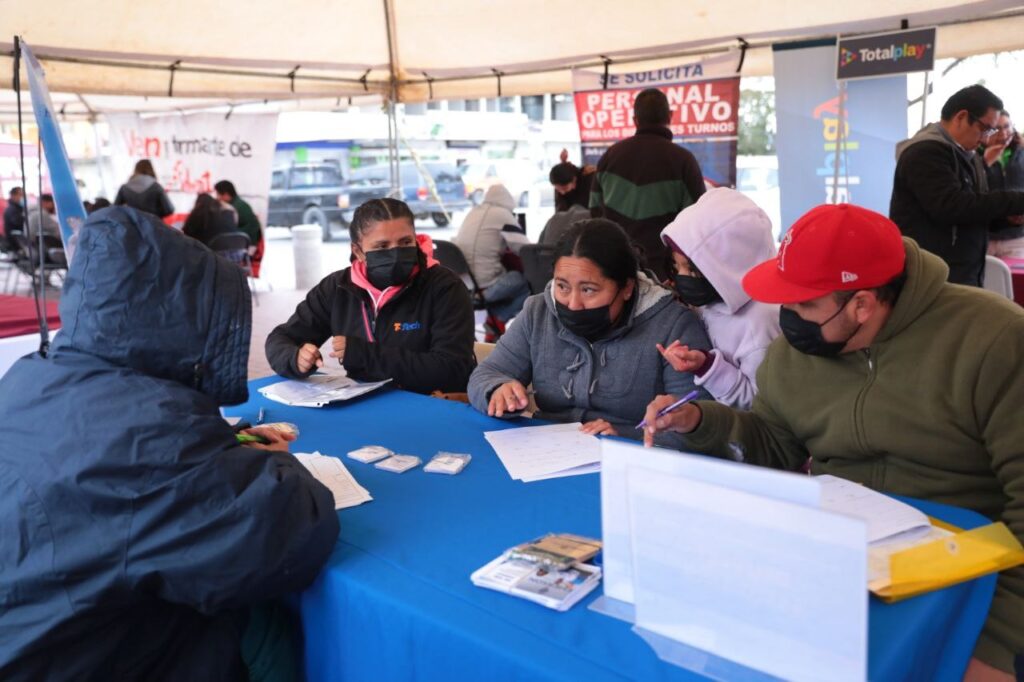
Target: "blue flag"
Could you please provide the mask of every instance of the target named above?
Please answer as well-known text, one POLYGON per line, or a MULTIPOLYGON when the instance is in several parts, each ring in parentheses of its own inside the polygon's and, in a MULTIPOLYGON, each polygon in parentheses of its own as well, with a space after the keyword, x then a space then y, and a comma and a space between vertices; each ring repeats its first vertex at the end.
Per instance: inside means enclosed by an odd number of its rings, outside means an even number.
POLYGON ((20 40, 21 51, 28 77, 32 103, 49 172, 65 253, 69 262, 72 257, 73 244, 72 238, 85 220, 86 216, 63 140, 59 124, 56 119, 42 67, 26 43, 20 40))

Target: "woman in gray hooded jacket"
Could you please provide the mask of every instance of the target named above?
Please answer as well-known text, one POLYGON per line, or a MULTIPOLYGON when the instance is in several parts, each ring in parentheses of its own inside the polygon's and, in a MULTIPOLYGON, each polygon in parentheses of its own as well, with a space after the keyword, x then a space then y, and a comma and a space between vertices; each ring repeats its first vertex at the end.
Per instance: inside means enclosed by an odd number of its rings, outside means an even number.
MULTIPOLYGON (((700 397, 709 398, 704 389, 696 387, 692 373, 675 373, 655 347, 677 340, 694 348, 710 349, 711 345, 699 318, 675 300, 672 294, 641 272, 625 231, 609 220, 597 219, 576 223, 556 246, 554 276, 543 293, 531 297, 495 349, 471 375, 467 392, 475 409, 496 417, 519 416, 528 404, 526 385, 533 383, 538 410, 535 417, 561 422, 582 422, 584 432, 640 439, 643 434, 634 427, 643 418, 646 404, 661 391, 681 396, 697 389, 700 397)), ((663 444, 675 445, 670 434, 663 444)))
POLYGON ((157 182, 154 167, 149 159, 141 159, 136 165, 132 176, 127 183, 121 186, 115 198, 114 205, 126 205, 141 211, 163 218, 174 213, 174 207, 161 185, 157 182))

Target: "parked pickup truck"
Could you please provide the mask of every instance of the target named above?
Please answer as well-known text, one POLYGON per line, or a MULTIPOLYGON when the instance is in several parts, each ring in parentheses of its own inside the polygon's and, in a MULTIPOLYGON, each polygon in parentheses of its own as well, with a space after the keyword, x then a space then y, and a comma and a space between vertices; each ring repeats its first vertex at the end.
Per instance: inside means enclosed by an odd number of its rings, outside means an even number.
MULTIPOLYGON (((380 165, 354 169, 346 179, 337 165, 328 163, 298 164, 273 170, 268 212, 268 224, 289 227, 299 224, 317 224, 322 228, 324 241, 332 240, 331 223, 340 223, 343 228, 348 225, 356 208, 366 201, 387 196, 390 190, 390 174, 388 166, 380 165)), ((441 162, 426 162, 421 165, 431 176, 442 203, 437 202, 427 183, 413 162, 402 162, 401 167, 401 196, 418 218, 431 217, 439 227, 448 225, 448 213, 470 207, 465 187, 454 165, 441 162)))

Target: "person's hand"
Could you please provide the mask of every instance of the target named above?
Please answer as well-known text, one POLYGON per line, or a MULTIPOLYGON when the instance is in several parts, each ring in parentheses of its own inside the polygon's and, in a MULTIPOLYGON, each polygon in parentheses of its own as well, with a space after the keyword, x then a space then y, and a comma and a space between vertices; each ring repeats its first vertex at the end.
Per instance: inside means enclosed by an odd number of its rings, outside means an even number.
POLYGON ((511 381, 500 386, 492 393, 487 412, 489 416, 501 417, 508 413, 518 412, 526 408, 529 403, 526 389, 519 381, 511 381))
POLYGON ((660 417, 656 416, 659 411, 676 402, 677 398, 670 395, 663 395, 657 397, 649 404, 645 414, 644 445, 650 448, 654 443, 654 438, 657 433, 669 431, 685 434, 693 431, 699 426, 702 414, 699 407, 692 403, 686 403, 675 411, 660 417))
POLYGON ((660 344, 656 344, 657 349, 664 359, 678 372, 692 372, 700 368, 705 363, 707 355, 702 351, 692 349, 676 340, 666 348, 660 344))
POLYGON ((998 669, 973 657, 970 661, 963 678, 963 682, 1014 682, 1015 678, 1013 674, 998 669))
POLYGON ((998 160, 1007 146, 1006 141, 1005 142, 987 145, 984 151, 984 161, 986 166, 993 166, 998 160))
POLYGON ((283 432, 276 429, 264 426, 256 426, 241 431, 240 433, 260 436, 271 442, 266 444, 254 442, 246 443, 245 446, 263 450, 283 452, 289 452, 289 443, 297 438, 294 434, 283 432))
POLYGON ((309 373, 314 367, 323 368, 323 359, 317 346, 311 343, 307 343, 299 348, 297 356, 297 367, 300 374, 304 374, 309 373))
POLYGON ((604 435, 615 436, 619 435, 616 429, 607 421, 603 419, 597 419, 581 425, 580 431, 589 435, 604 435))
POLYGON ((582 175, 586 176, 593 174, 597 172, 597 166, 593 165, 585 165, 582 169, 582 175))
POLYGON ((346 345, 346 336, 332 336, 332 350, 329 354, 329 356, 338 360, 339 364, 343 362, 346 345))
POLYGON ((1024 215, 1017 215, 1015 216, 1009 216, 1005 219, 1011 224, 1016 225, 1024 225, 1024 215))
POLYGON ((565 163, 567 162, 569 157, 569 151, 564 147, 561 151, 559 156, 560 162, 565 163))

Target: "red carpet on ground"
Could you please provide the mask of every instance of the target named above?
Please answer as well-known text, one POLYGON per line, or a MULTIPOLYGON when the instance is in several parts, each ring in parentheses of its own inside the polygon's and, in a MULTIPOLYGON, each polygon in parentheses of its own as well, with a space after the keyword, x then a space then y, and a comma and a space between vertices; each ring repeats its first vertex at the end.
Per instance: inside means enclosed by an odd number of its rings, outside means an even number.
MULTIPOLYGON (((0 295, 0 338, 3 338, 28 334, 38 331, 39 327, 34 299, 30 297, 0 295)), ((49 326, 53 329, 60 327, 60 321, 57 301, 47 300, 47 317, 49 326)))

